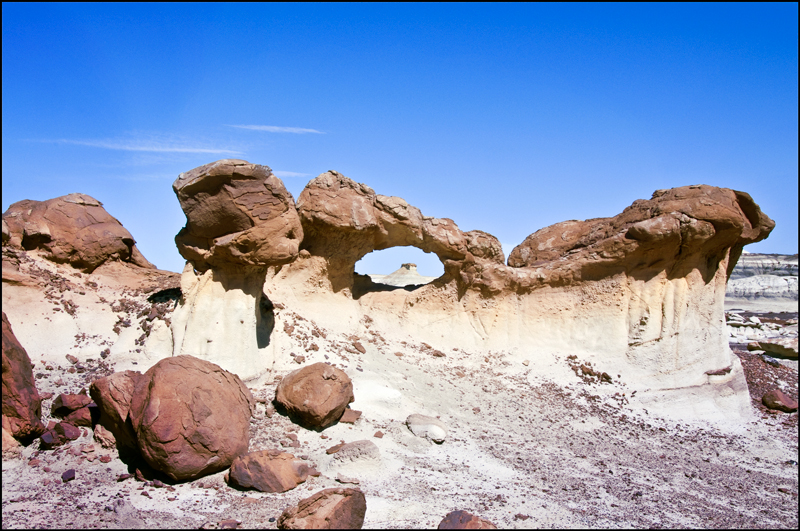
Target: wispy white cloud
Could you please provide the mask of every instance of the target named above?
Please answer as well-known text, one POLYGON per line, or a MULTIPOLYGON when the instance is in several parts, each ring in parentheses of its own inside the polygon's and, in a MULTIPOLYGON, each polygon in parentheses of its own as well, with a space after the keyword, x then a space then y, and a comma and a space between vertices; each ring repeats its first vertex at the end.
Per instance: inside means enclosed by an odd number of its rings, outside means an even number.
POLYGON ((201 147, 183 144, 179 144, 170 142, 127 140, 81 140, 60 139, 53 141, 57 143, 76 145, 106 149, 115 150, 139 152, 164 153, 198 153, 221 154, 241 154, 243 152, 220 148, 201 147))
POLYGON ((226 124, 226 126, 236 128, 249 130, 279 133, 288 133, 303 134, 307 133, 324 134, 324 132, 314 129, 294 127, 287 127, 264 125, 230 125, 226 124))
POLYGON ((278 170, 272 172, 274 175, 281 178, 302 177, 307 177, 312 174, 294 172, 286 171, 276 171, 278 170))

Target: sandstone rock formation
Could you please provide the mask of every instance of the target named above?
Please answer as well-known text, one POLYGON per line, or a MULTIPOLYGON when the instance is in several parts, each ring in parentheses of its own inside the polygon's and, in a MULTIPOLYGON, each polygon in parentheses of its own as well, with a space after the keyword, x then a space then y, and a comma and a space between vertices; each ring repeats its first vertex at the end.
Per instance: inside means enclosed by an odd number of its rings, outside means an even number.
POLYGON ((251 394, 238 377, 209 362, 188 356, 178 356, 159 361, 141 377, 135 388, 130 408, 130 419, 137 438, 138 448, 149 465, 178 481, 190 480, 228 467, 236 457, 247 453, 249 442, 249 420, 255 404, 251 394))
POLYGON ((279 529, 362 529, 366 510, 366 499, 362 491, 358 489, 344 488, 330 488, 318 492, 311 496, 300 501, 297 506, 289 508, 282 513, 277 522, 279 529))
POLYGON ((438 525, 438 529, 496 529, 497 527, 489 521, 472 514, 466 511, 459 510, 448 513, 438 525))
POLYGON ((263 492, 284 492, 294 488, 301 483, 305 482, 308 476, 318 474, 315 470, 299 459, 295 459, 294 455, 274 450, 264 450, 236 457, 231 466, 229 480, 230 485, 245 489, 251 488, 263 492))
POLYGON ((353 386, 349 377, 343 371, 325 363, 316 363, 292 372, 282 379, 276 390, 276 402, 281 405, 295 422, 309 429, 322 430, 337 422, 342 416, 348 404, 354 401, 353 386))
POLYGON ((44 426, 41 421, 41 401, 34 381, 32 365, 27 353, 15 337, 5 312, 2 312, 2 428, 21 441, 28 442, 37 437, 44 431, 44 426))
POLYGON ((45 201, 25 200, 12 204, 3 215, 4 238, 2 244, 29 250, 38 250, 48 259, 58 263, 67 263, 89 273, 108 260, 119 260, 137 265, 144 268, 155 268, 138 250, 130 233, 102 207, 102 203, 85 194, 74 193, 45 201), (6 241, 6 226, 8 237, 6 241))
POLYGON ((272 356, 267 350, 272 325, 262 292, 267 267, 286 263, 296 259, 303 232, 292 196, 268 167, 233 159, 227 159, 205 165, 180 175, 174 183, 173 188, 187 217, 187 224, 176 237, 177 248, 188 262, 181 279, 182 299, 173 316, 172 325, 174 355, 187 354, 211 361, 247 380, 260 376, 271 368, 272 356))
POLYGON ((497 239, 485 233, 461 231, 451 220, 427 217, 401 199, 377 195, 372 189, 331 170, 308 183, 297 203, 305 235, 299 259, 267 275, 269 297, 295 300, 298 306, 325 324, 327 317, 318 311, 322 300, 341 301, 357 298, 357 312, 367 313, 380 329, 395 329, 399 323, 417 339, 445 351, 454 348, 508 350, 521 361, 533 355, 532 367, 557 353, 577 353, 609 374, 622 374, 630 381, 645 382, 636 401, 654 409, 675 399, 696 415, 747 415, 751 412, 741 368, 729 349, 723 311, 725 284, 744 245, 765 239, 775 225, 746 193, 703 185, 656 191, 650 200, 638 200, 616 217, 564 222, 539 230, 514 249, 505 266, 497 239), (444 266, 444 276, 409 293, 404 290, 354 292, 354 263, 370 251, 408 244, 438 255, 444 266), (726 376, 708 377, 707 372, 733 366, 726 376), (692 387, 696 399, 684 401, 681 388, 692 387), (316 303, 302 304, 313 296, 316 303))
POLYGON ((142 374, 136 371, 122 371, 94 381, 90 386, 89 393, 100 410, 100 416, 99 423, 113 434, 118 447, 138 451, 136 436, 129 415, 131 402, 138 382, 142 378, 142 374))

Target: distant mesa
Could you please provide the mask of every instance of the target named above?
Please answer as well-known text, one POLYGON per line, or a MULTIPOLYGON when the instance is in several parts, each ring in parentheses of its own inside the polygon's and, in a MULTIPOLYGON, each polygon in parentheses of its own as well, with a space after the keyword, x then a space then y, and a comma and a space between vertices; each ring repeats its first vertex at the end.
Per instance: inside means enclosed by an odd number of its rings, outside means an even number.
POLYGON ((412 263, 403 263, 401 267, 389 275, 369 274, 373 282, 386 285, 400 287, 424 285, 434 280, 437 277, 424 276, 418 273, 416 264, 412 263))

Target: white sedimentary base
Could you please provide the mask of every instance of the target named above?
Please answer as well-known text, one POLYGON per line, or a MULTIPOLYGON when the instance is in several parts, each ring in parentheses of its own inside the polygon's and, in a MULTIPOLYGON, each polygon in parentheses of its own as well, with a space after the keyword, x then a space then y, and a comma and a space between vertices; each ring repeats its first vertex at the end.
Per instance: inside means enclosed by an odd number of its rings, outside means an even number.
POLYGON ((324 261, 313 257, 269 274, 265 288, 274 301, 281 301, 325 328, 359 335, 361 318, 368 316, 382 335, 427 344, 446 353, 454 348, 475 353, 477 366, 488 351, 499 351, 520 370, 562 378, 566 371, 566 356, 574 355, 626 383, 644 401, 648 394, 661 398, 648 400, 648 409, 675 413, 675 407, 684 408, 689 416, 746 417, 751 414, 746 384, 740 364, 728 346, 728 334, 724 319, 725 259, 708 284, 696 270, 681 278, 669 279, 664 272, 645 281, 621 275, 573 286, 545 287, 523 294, 505 293, 489 299, 469 290, 459 298, 454 283, 441 285, 429 284, 411 292, 402 289, 368 293, 354 301, 346 291, 336 294, 318 288, 324 286, 324 261), (706 372, 729 368, 726 374, 711 377, 706 372), (691 401, 679 393, 681 389, 690 390, 691 401))
POLYGON ((173 314, 172 321, 173 355, 191 355, 214 363, 226 370, 236 374, 245 381, 257 378, 272 369, 274 354, 268 345, 270 323, 263 322, 259 305, 261 298, 265 272, 259 269, 247 271, 209 270, 199 276, 188 263, 181 278, 182 299, 173 314))

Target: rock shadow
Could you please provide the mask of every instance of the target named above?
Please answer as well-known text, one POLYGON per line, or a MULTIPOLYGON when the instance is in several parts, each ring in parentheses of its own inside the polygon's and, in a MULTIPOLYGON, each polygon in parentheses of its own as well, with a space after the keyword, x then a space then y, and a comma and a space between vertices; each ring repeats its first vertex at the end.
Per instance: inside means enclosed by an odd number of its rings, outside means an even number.
POLYGON ((267 347, 270 342, 270 338, 275 325, 274 305, 266 295, 262 293, 258 306, 259 314, 257 320, 256 330, 257 340, 257 345, 259 349, 267 347))

